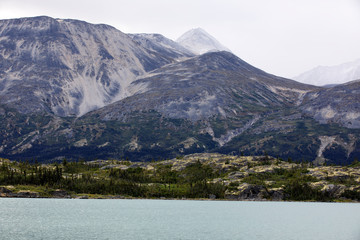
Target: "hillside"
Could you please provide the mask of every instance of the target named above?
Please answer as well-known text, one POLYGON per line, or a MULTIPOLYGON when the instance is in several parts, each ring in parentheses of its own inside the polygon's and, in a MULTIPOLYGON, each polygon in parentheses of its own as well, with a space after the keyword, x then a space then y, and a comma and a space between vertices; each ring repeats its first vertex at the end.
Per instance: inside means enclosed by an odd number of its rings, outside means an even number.
POLYGON ((143 163, 126 160, 99 160, 88 162, 68 162, 64 159, 61 164, 41 165, 34 163, 22 163, 1 159, 0 164, 0 182, 5 185, 0 187, 0 197, 46 197, 87 198, 91 197, 102 198, 174 198, 178 199, 193 198, 241 200, 265 200, 280 201, 284 200, 299 201, 360 201, 360 166, 358 162, 348 167, 325 166, 315 167, 309 163, 294 163, 290 160, 286 161, 266 156, 253 157, 249 156, 233 156, 217 154, 194 154, 175 159, 143 163))
POLYGON ((136 77, 166 64, 172 63, 181 55, 167 56, 144 48, 134 41, 127 35, 109 25, 96 25, 77 20, 55 19, 48 17, 35 17, 0 21, 0 90, 1 103, 6 104, 25 114, 43 112, 53 113, 58 116, 79 116, 129 95, 127 87, 136 77))
POLYGON ((329 88, 323 88, 304 84, 267 73, 247 63, 237 56, 220 48, 198 55, 190 51, 180 44, 159 34, 126 34, 108 25, 96 25, 77 20, 55 19, 47 17, 0 20, 0 157, 22 160, 37 159, 41 162, 53 162, 64 158, 75 160, 80 158, 89 161, 96 159, 118 159, 127 157, 139 161, 148 161, 196 153, 212 153, 256 155, 267 154, 285 159, 291 158, 297 161, 343 165, 347 165, 360 158, 360 117, 358 81, 329 88))

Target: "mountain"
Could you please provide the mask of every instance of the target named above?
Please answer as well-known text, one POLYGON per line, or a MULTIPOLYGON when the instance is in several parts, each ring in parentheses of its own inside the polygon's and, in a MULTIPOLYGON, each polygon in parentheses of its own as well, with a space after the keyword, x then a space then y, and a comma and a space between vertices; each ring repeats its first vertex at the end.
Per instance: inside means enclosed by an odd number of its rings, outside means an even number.
POLYGON ((303 111, 308 114, 309 114, 315 119, 322 123, 336 122, 348 128, 360 128, 360 80, 354 81, 344 84, 335 86, 331 88, 327 88, 316 92, 307 94, 304 99, 304 103, 302 106, 303 111))
POLYGON ((160 34, 128 34, 129 37, 131 37, 133 41, 134 41, 144 48, 148 50, 154 51, 155 53, 160 54, 166 58, 167 57, 173 59, 182 59, 194 56, 194 54, 189 50, 180 45, 180 44, 169 39, 160 34))
POLYGON ((305 83, 314 85, 321 86, 332 84, 340 84, 345 83, 351 81, 360 79, 360 58, 358 60, 334 66, 320 66, 301 74, 298 76, 293 78, 294 80, 305 83))
MULTIPOLYGON (((124 156, 134 159, 172 158, 179 155, 197 152, 215 152, 254 155, 260 155, 266 153, 283 158, 291 158, 298 161, 315 161, 320 164, 325 161, 338 164, 344 164, 352 162, 355 156, 359 155, 360 133, 358 128, 351 129, 336 121, 322 122, 306 110, 307 104, 315 104, 310 101, 310 97, 321 93, 324 89, 282 78, 269 74, 248 64, 229 52, 211 52, 159 68, 139 78, 130 85, 129 89, 137 89, 133 95, 97 110, 91 112, 76 120, 76 124, 71 127, 73 137, 68 139, 68 145, 73 147, 72 152, 78 151, 93 156, 112 158, 124 156)), ((359 94, 352 91, 354 105, 358 104, 355 98, 359 94)), ((70 129, 60 135, 54 134, 64 139, 70 129)), ((337 101, 332 98, 327 98, 327 101, 337 101)), ((319 102, 325 101, 319 97, 319 102)))
POLYGON ((297 161, 311 161, 318 163, 348 164, 360 157, 359 92, 359 82, 354 82, 325 89, 272 75, 252 66, 228 51, 211 51, 201 55, 193 54, 183 47, 159 34, 125 34, 107 25, 95 25, 75 20, 65 20, 46 17, 0 20, 0 157, 23 160, 36 158, 40 162, 68 159, 113 159, 128 158, 138 161, 179 157, 186 154, 206 152, 252 155, 267 155, 297 161))
POLYGON ((23 113, 29 113, 45 111, 60 116, 79 116, 98 108, 125 97, 130 94, 127 89, 128 85, 138 76, 163 65, 175 62, 177 57, 184 57, 180 55, 164 55, 158 52, 149 50, 134 42, 131 37, 108 25, 95 25, 76 20, 65 20, 46 17, 35 17, 0 21, 0 96, 3 103, 13 107, 23 113))
POLYGON ((201 55, 176 63, 167 65, 148 73, 130 84, 129 89, 139 89, 134 95, 98 110, 90 114, 100 114, 102 119, 120 120, 135 111, 154 110, 169 118, 186 119, 193 121, 205 120, 217 115, 226 117, 249 113, 254 116, 255 112, 248 110, 257 108, 263 112, 263 108, 297 104, 306 93, 317 88, 312 86, 298 83, 294 81, 274 76, 252 66, 242 60, 231 53, 223 51, 224 52, 212 52, 201 55))
POLYGON ((176 40, 178 43, 195 54, 201 54, 212 51, 225 51, 232 52, 227 48, 225 47, 220 43, 213 37, 204 30, 200 28, 195 28, 197 29, 192 29, 185 33, 176 40))

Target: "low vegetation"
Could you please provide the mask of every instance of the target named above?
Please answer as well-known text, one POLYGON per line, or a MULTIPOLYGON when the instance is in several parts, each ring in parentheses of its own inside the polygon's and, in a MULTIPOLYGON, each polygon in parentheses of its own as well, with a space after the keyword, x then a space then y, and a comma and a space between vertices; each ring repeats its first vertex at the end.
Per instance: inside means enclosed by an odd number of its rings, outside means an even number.
POLYGON ((347 167, 331 166, 313 166, 308 163, 293 163, 290 159, 286 161, 265 156, 260 157, 232 156, 217 154, 193 154, 179 157, 171 160, 144 162, 134 162, 122 160, 99 160, 87 162, 83 161, 70 162, 65 159, 60 163, 40 164, 35 161, 31 162, 19 162, 0 159, 0 193, 2 197, 66 197, 139 198, 174 198, 178 199, 189 198, 233 199, 242 200, 283 200, 306 201, 360 201, 360 163, 355 163, 347 167))

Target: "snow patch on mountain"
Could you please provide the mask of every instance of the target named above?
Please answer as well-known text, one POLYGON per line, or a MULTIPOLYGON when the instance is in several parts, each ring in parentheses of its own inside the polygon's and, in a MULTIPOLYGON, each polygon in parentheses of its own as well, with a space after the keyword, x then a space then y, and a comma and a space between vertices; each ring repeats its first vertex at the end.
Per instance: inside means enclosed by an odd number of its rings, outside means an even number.
POLYGON ((360 79, 360 58, 358 60, 334 66, 319 66, 313 69, 301 74, 293 79, 300 82, 314 85, 321 86, 332 84, 340 84, 355 80, 360 79))
POLYGON ((217 40, 212 36, 204 30, 200 28, 195 28, 197 29, 192 29, 185 33, 176 40, 178 43, 187 49, 196 54, 203 54, 207 52, 218 51, 226 51, 231 52, 229 49, 224 46, 217 40))

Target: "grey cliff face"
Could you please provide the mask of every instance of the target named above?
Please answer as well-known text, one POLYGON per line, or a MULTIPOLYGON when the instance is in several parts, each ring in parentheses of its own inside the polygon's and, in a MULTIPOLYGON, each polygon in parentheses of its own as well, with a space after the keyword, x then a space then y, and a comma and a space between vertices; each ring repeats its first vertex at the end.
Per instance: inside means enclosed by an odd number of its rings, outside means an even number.
POLYGON ((134 41, 144 48, 148 50, 150 50, 162 55, 166 58, 177 59, 183 59, 194 56, 194 54, 176 42, 173 41, 167 38, 160 34, 129 34, 129 37, 131 37, 133 41, 134 41))
POLYGON ((163 65, 173 62, 174 58, 150 51, 140 46, 128 36, 112 27, 105 25, 95 25, 75 20, 63 20, 46 17, 29 18, 0 21, 0 80, 1 84, 0 95, 3 103, 10 104, 21 112, 26 113, 44 111, 51 112, 59 116, 81 115, 127 96, 127 87, 136 77, 163 65))
POLYGON ((248 64, 229 52, 212 52, 157 69, 138 79, 131 84, 129 89, 137 89, 133 96, 99 110, 104 119, 120 119, 126 113, 144 110, 155 110, 171 118, 184 118, 194 121, 206 119, 214 115, 229 116, 235 116, 249 112, 249 108, 260 107, 275 107, 292 104, 296 101, 305 93, 316 88, 308 85, 304 85, 268 74, 248 64))
POLYGON ((335 122, 339 124, 348 128, 360 128, 360 81, 354 81, 349 83, 340 85, 330 88, 326 88, 306 95, 304 103, 301 107, 304 113, 308 114, 314 118, 318 121, 322 123, 328 123, 335 122))

